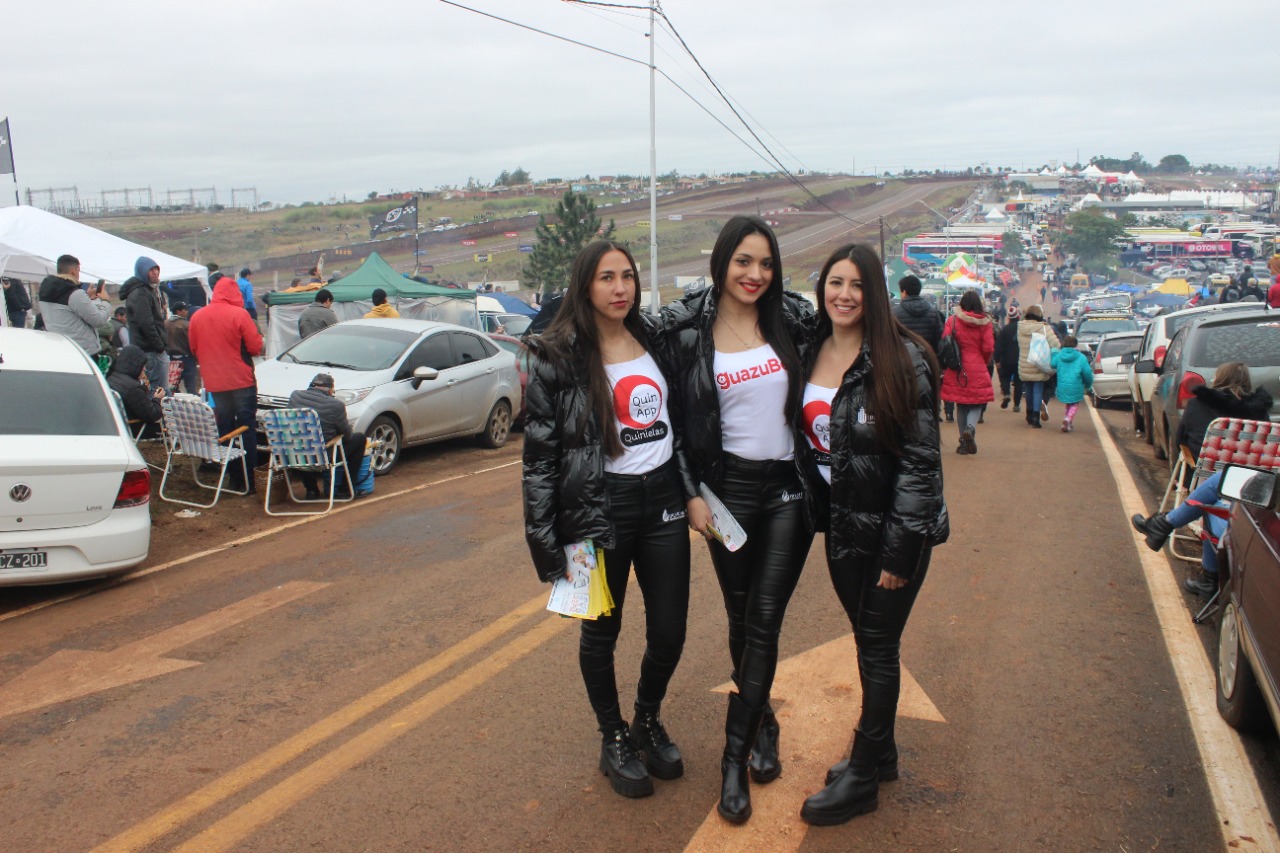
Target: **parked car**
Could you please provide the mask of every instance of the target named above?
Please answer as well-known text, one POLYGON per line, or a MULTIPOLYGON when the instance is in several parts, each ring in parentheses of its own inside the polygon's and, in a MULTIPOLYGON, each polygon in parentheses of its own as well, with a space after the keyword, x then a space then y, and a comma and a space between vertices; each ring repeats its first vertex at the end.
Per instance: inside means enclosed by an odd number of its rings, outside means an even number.
POLYGON ((1110 401, 1119 398, 1127 401, 1129 397, 1128 373, 1132 358, 1125 362, 1125 356, 1136 354, 1144 333, 1135 330, 1117 332, 1103 335, 1097 343, 1092 360, 1093 374, 1093 400, 1096 407, 1100 401, 1110 401))
POLYGON ((532 322, 533 317, 524 314, 480 311, 479 316, 482 329, 487 333, 505 334, 515 336, 523 335, 528 329, 532 322))
POLYGON ((149 469, 131 437, 120 405, 97 367, 79 346, 63 335, 2 326, 0 333, 0 400, 8 402, 0 405, 0 586, 56 583, 106 576, 127 570, 147 559, 151 531, 149 469))
POLYGON ((1075 328, 1074 333, 1078 340, 1078 348, 1087 355, 1092 355, 1103 335, 1125 332, 1139 332, 1139 324, 1135 315, 1127 311, 1091 311, 1080 316, 1075 328))
POLYGON ((515 425, 522 425, 526 412, 525 397, 527 388, 529 349, 519 338, 509 335, 494 333, 489 333, 487 337, 501 348, 509 352, 516 357, 516 364, 520 379, 521 403, 518 414, 515 420, 515 425))
POLYGON ((341 322, 304 339, 273 359, 264 360, 256 366, 259 408, 286 408, 291 392, 306 387, 318 371, 333 375, 338 399, 345 403, 352 426, 375 442, 370 466, 376 475, 388 473, 399 460, 403 447, 476 434, 483 446, 495 448, 506 443, 514 414, 523 405, 516 358, 474 330, 452 324, 408 319, 366 319, 341 322))
POLYGON ((1135 374, 1156 372, 1157 377, 1151 400, 1153 450, 1157 459, 1175 459, 1178 449, 1174 443, 1184 407, 1193 396, 1192 388, 1210 380, 1219 365, 1239 360, 1248 366, 1253 387, 1266 389, 1273 399, 1272 419, 1280 419, 1280 312, 1255 308, 1251 310, 1207 314, 1193 318, 1175 333, 1169 344, 1161 367, 1155 367, 1154 360, 1141 359, 1134 364, 1135 374))
POLYGON ((1215 660, 1217 708, 1224 720, 1237 729, 1254 730, 1266 723, 1269 711, 1272 724, 1280 727, 1280 618, 1280 496, 1277 473, 1230 465, 1224 473, 1220 494, 1234 500, 1229 524, 1220 544, 1224 559, 1220 559, 1219 580, 1221 595, 1215 660))
POLYGON ((1134 429, 1143 433, 1148 444, 1153 444, 1151 401, 1159 370, 1163 365, 1169 342, 1177 331, 1194 318, 1215 312, 1242 310, 1258 310, 1255 303, 1230 303, 1225 305, 1208 305, 1185 309, 1154 318, 1148 327, 1135 361, 1152 361, 1156 371, 1140 373, 1133 369, 1128 373, 1133 412, 1134 429))

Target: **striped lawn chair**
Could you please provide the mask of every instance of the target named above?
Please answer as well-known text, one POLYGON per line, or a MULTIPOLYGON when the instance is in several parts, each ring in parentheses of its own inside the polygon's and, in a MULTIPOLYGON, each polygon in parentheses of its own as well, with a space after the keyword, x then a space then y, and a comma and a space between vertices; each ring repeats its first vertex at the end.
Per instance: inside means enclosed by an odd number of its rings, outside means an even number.
POLYGON ((350 478, 341 436, 337 436, 326 442, 318 413, 310 408, 262 410, 260 414, 270 453, 270 470, 265 499, 265 511, 271 515, 322 515, 332 510, 335 501, 346 502, 353 500, 355 490, 350 478), (290 470, 327 477, 327 498, 297 498, 290 474, 290 470), (300 504, 317 503, 327 504, 323 509, 296 511, 271 511, 271 486, 277 474, 281 475, 290 500, 300 504), (347 481, 347 497, 337 499, 336 492, 339 474, 347 481))
POLYGON ((242 435, 249 427, 241 426, 224 436, 219 436, 213 409, 201 399, 193 395, 178 394, 162 400, 163 417, 167 438, 166 445, 167 453, 166 464, 159 492, 161 498, 171 502, 201 508, 209 508, 215 505, 223 493, 247 495, 252 474, 247 467, 242 435), (213 502, 203 504, 165 495, 165 486, 178 456, 185 456, 190 459, 194 481, 200 487, 214 491, 213 502), (244 477, 245 489, 239 492, 224 485, 229 464, 239 461, 244 477), (219 466, 219 477, 216 484, 205 483, 200 477, 199 466, 205 462, 219 466))

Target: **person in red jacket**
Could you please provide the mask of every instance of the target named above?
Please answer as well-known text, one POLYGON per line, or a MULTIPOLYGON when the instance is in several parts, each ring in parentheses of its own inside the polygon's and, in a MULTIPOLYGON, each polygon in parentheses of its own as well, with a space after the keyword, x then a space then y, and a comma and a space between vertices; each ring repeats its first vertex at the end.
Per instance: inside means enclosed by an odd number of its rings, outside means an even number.
POLYGON ((1267 303, 1270 308, 1280 308, 1280 273, 1275 276, 1274 282, 1270 287, 1267 294, 1267 303))
POLYGON ((263 352, 263 337, 243 305, 243 299, 236 280, 222 275, 214 284, 212 302, 192 316, 188 335, 190 348, 197 360, 205 389, 212 394, 219 432, 224 435, 241 426, 249 427, 243 437, 248 475, 247 482, 237 481, 242 474, 239 468, 230 468, 232 487, 256 493, 252 472, 257 463, 256 424, 257 391, 252 358, 263 352))
POLYGON ((973 289, 964 293, 957 308, 944 326, 944 336, 954 332, 960 349, 962 363, 959 370, 944 370, 941 394, 941 400, 957 404, 956 419, 960 432, 957 454, 976 454, 976 429, 985 404, 995 400, 991 375, 991 362, 994 352, 994 335, 991 320, 984 311, 981 297, 973 289))

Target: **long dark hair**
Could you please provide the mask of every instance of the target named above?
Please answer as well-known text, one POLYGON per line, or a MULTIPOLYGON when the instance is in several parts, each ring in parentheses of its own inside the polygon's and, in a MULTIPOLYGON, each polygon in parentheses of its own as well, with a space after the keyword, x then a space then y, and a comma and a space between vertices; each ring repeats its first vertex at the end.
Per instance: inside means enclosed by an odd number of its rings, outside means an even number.
POLYGON ((863 341, 869 350, 874 371, 867 383, 868 408, 873 416, 876 435, 881 445, 896 456, 901 452, 900 435, 910 427, 916 417, 916 377, 910 354, 905 344, 908 339, 918 346, 930 368, 931 390, 936 410, 938 367, 930 347, 924 340, 907 329, 893 315, 882 263, 875 250, 870 245, 853 243, 840 247, 828 259, 822 269, 815 289, 818 303, 818 341, 823 341, 832 334, 832 324, 825 305, 825 285, 832 267, 840 261, 849 260, 856 266, 861 277, 863 341))
POLYGON ((625 451, 617 432, 613 395, 601 354, 595 312, 590 296, 591 285, 599 263, 605 254, 615 250, 624 254, 633 270, 636 291, 632 304, 623 322, 625 327, 648 352, 648 344, 640 316, 640 277, 634 257, 624 245, 611 241, 601 240, 590 243, 576 257, 571 270, 568 287, 559 311, 541 339, 551 356, 563 362, 586 361, 589 404, 596 417, 603 448, 608 458, 615 459, 625 451))
POLYGON ((768 225, 760 218, 746 215, 735 215, 728 220, 721 230, 712 250, 710 264, 713 288, 717 301, 721 299, 730 263, 742 241, 755 233, 763 236, 768 243, 772 262, 772 280, 756 303, 759 328, 764 339, 772 347, 782 363, 788 378, 788 394, 784 413, 788 423, 792 423, 798 414, 804 380, 802 365, 793 339, 784 326, 783 315, 783 276, 781 252, 776 236, 768 225))

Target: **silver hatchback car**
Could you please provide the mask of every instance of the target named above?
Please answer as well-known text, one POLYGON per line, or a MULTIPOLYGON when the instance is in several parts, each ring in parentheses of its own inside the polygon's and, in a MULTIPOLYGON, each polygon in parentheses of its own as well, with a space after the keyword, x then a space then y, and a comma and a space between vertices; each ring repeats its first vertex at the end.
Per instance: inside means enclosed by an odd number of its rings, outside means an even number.
POLYGON ((256 367, 259 409, 286 408, 291 392, 305 388, 317 372, 332 374, 337 398, 345 404, 352 427, 374 441, 371 467, 375 474, 386 474, 398 461, 404 447, 474 434, 485 447, 502 447, 509 435, 513 416, 521 407, 521 386, 515 358, 473 329, 445 323, 405 319, 363 319, 342 322, 303 339, 275 358, 260 362, 256 367))

